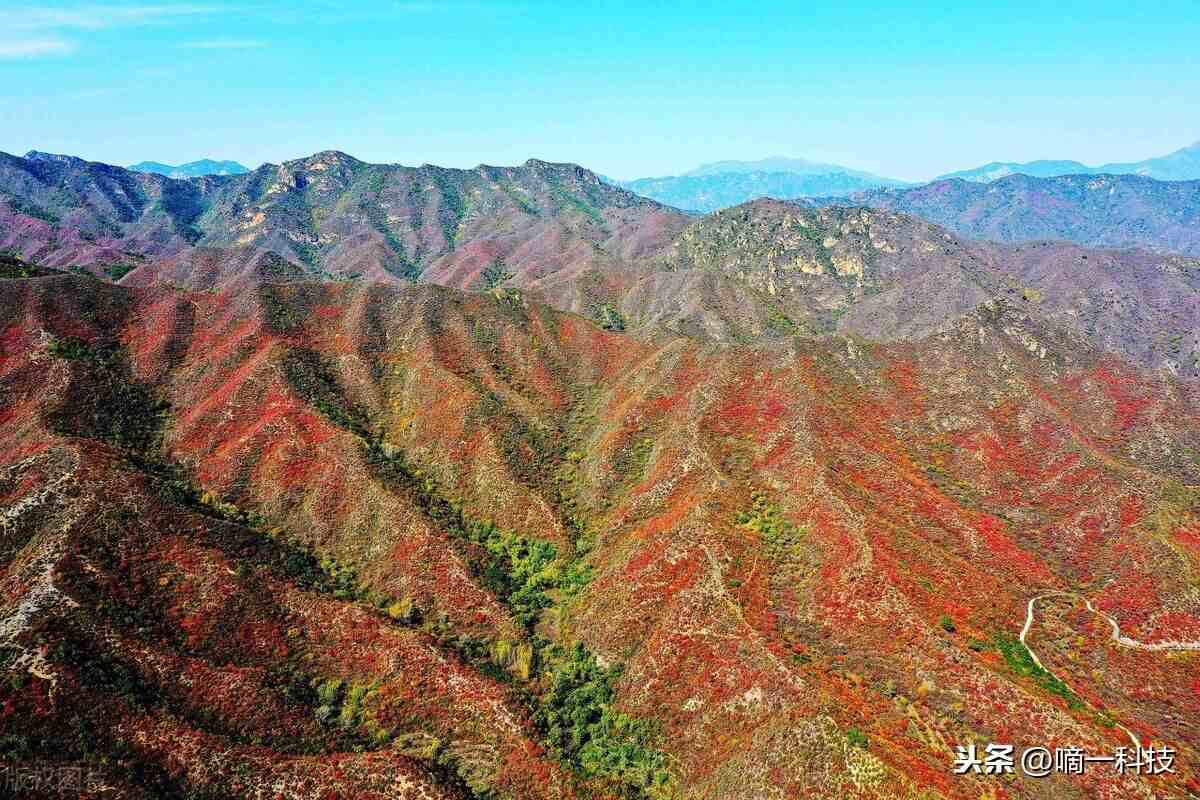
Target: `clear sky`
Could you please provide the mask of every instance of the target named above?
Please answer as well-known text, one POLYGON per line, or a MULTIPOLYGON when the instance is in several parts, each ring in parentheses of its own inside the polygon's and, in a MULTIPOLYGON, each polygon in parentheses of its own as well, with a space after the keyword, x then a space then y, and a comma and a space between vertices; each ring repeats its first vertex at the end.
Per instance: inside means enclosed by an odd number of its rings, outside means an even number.
POLYGON ((1094 163, 1159 156, 1200 139, 1200 4, 1195 0, 970 3, 798 2, 385 2, 47 3, 35 6, 0 0, 0 151, 39 149, 121 164, 148 159, 174 163, 205 157, 236 159, 251 167, 336 148, 368 161, 457 166, 519 163, 530 157, 577 162, 615 178, 676 174, 705 162, 781 155, 830 161, 912 181, 990 161, 1064 157, 1094 163))

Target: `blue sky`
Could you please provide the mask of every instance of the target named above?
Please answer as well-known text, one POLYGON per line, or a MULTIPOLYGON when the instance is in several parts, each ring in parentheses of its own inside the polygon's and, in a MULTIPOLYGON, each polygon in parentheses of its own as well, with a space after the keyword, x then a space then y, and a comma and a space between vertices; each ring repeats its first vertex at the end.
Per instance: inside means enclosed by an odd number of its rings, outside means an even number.
POLYGON ((145 159, 174 163, 204 157, 235 159, 252 166, 337 148, 369 161, 458 166, 519 163, 530 157, 577 162, 618 179, 678 173, 708 161, 781 155, 831 161, 913 181, 995 159, 1073 158, 1092 163, 1158 156, 1200 139, 1200 13, 1195 2, 1010 2, 987 9, 932 2, 747 3, 561 2, 371 2, 23 4, 0 0, 0 150, 20 153, 34 148, 122 164, 145 159))

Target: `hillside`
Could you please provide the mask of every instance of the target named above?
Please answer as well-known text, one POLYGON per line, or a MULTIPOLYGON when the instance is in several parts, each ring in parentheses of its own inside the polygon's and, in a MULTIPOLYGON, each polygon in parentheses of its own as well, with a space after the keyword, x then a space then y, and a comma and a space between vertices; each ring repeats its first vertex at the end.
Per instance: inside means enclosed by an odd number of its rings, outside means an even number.
MULTIPOLYGON (((55 275, 5 279, 0 310, 0 502, 4 510, 4 622, 6 744, 26 765, 85 764, 127 797, 240 796, 268 786, 306 798, 331 790, 360 797, 666 797, 971 798, 989 792, 988 776, 950 777, 951 743, 977 739, 1028 745, 1065 740, 1104 753, 1136 736, 1178 747, 1177 774, 1152 778, 1103 770, 1005 782, 1009 798, 1177 797, 1199 789, 1195 730, 1200 711, 1195 655, 1116 646, 1081 602, 1088 598, 1138 642, 1200 640, 1196 541, 1199 425, 1197 387, 1103 354, 1070 332, 1048 327, 1024 304, 987 302, 935 333, 889 344, 856 336, 731 347, 668 334, 634 338, 505 293, 353 282, 302 283, 188 292, 55 275), (1016 641, 1030 597, 1069 591, 1039 606, 1029 641, 1046 667, 1035 669, 1016 641)), ((678 255, 711 269, 724 263, 698 241, 678 255)))
POLYGON ((1187 378, 1200 375, 1200 259, 1132 251, 1094 250, 1064 243, 996 244, 957 238, 940 227, 906 214, 835 206, 818 208, 762 199, 695 220, 661 253, 624 271, 586 274, 543 297, 553 304, 600 320, 617 319, 627 328, 665 328, 693 337, 740 343, 842 334, 889 342, 915 340, 946 329, 988 303, 1014 304, 1046 326, 1067 331, 1092 345, 1135 363, 1164 368, 1187 378))
POLYGON ((1131 175, 1077 175, 1049 178, 1013 175, 985 184, 959 180, 945 180, 914 188, 872 191, 852 195, 851 202, 917 215, 965 237, 1007 242, 1052 239, 1071 241, 1093 247, 1138 248, 1189 255, 1200 255, 1200 181, 1167 182, 1131 175))

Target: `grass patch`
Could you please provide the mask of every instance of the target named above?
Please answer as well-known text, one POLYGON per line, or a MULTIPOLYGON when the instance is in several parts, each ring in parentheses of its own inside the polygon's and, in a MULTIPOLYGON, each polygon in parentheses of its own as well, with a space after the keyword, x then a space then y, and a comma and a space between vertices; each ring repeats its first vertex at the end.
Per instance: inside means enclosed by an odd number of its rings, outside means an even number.
POLYGON ((0 279, 14 279, 46 276, 59 274, 59 271, 24 262, 19 256, 8 252, 0 252, 0 279))
POLYGON ((117 263, 108 265, 103 270, 105 274, 114 282, 118 282, 130 272, 136 269, 134 265, 126 263, 117 263))
POLYGON ((1079 697, 1064 683, 1052 674, 1041 667, 1034 661, 1025 645, 1017 638, 1003 632, 998 632, 993 638, 993 643, 1003 657, 1009 669, 1019 676, 1029 678, 1041 688, 1064 699, 1071 710, 1082 708, 1083 704, 1079 697))

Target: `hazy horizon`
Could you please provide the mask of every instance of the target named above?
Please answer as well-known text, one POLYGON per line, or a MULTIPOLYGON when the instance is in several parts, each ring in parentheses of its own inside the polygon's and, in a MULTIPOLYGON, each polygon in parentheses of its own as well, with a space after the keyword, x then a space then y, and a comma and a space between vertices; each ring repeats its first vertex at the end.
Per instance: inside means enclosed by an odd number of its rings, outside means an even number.
POLYGON ((686 13, 615 3, 565 9, 549 3, 369 3, 349 11, 314 0, 292 4, 86 4, 62 2, 0 10, 0 68, 6 77, 2 97, 10 111, 0 149, 20 154, 32 148, 123 165, 151 159, 172 165, 205 158, 236 160, 252 168, 334 148, 372 162, 472 167, 481 164, 519 164, 530 158, 574 162, 616 179, 677 175, 712 161, 780 156, 826 162, 916 182, 992 161, 1072 159, 1091 165, 1161 156, 1200 139, 1200 83, 1193 43, 1200 37, 1200 18, 1178 2, 1137 10, 1113 3, 1013 4, 1001 18, 981 10, 914 4, 901 16, 886 14, 879 3, 860 2, 804 8, 771 3, 749 13, 723 7, 691 8, 686 13))

